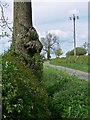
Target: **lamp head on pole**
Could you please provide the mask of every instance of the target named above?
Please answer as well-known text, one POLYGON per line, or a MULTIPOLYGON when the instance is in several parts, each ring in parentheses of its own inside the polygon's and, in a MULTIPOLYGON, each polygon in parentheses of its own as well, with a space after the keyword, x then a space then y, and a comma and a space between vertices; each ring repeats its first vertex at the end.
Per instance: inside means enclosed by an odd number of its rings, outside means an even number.
POLYGON ((79 19, 79 16, 77 16, 77 19, 79 19))
POLYGON ((72 20, 72 17, 69 17, 70 20, 72 20))

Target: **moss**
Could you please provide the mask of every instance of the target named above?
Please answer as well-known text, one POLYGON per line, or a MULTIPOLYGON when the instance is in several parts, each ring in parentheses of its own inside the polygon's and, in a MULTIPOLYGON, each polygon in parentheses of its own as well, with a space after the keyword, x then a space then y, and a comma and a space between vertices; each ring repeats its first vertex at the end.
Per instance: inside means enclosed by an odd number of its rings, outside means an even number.
POLYGON ((42 55, 39 54, 41 53, 35 53, 33 56, 28 54, 21 54, 20 51, 16 50, 18 51, 14 51, 13 48, 9 50, 7 54, 11 54, 10 55, 15 57, 19 59, 19 60, 25 64, 25 66, 28 66, 32 71, 34 75, 35 77, 36 75, 37 80, 41 81, 42 80, 43 66, 43 59, 42 55))
POLYGON ((43 58, 42 57, 39 53, 35 53, 31 59, 30 58, 31 64, 29 64, 34 73, 34 74, 39 80, 40 82, 42 80, 43 66, 43 58))

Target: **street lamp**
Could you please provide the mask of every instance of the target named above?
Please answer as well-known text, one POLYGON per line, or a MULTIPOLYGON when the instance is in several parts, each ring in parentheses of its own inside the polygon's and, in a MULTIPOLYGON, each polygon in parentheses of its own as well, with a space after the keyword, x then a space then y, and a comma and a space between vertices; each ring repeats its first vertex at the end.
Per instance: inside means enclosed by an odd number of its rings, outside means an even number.
POLYGON ((74 43, 74 55, 76 55, 76 35, 75 30, 76 24, 75 23, 76 19, 79 19, 79 16, 76 16, 74 13, 71 18, 70 16, 70 20, 73 20, 73 24, 74 28, 73 31, 74 43))

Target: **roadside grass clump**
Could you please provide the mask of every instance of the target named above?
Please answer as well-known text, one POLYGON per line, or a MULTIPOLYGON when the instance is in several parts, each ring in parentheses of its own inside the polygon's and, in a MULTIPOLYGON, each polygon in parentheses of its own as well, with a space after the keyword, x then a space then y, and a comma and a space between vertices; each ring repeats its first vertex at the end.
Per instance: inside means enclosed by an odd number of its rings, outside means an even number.
POLYGON ((81 56, 72 56, 60 58, 56 58, 51 60, 50 63, 50 64, 62 66, 74 69, 79 70, 86 72, 89 72, 90 74, 90 67, 89 69, 90 64, 89 61, 90 55, 85 56, 85 55, 81 56))
POLYGON ((49 118, 50 116, 50 112, 48 106, 48 96, 46 91, 42 83, 38 80, 37 79, 34 75, 31 69, 22 62, 18 57, 19 56, 14 56, 9 53, 7 53, 2 56, 2 85, 3 83, 2 90, 2 110, 3 108, 2 115, 2 120, 24 120, 37 119, 37 120, 49 118))
POLYGON ((50 108, 53 118, 58 119, 56 120, 60 120, 61 116, 63 118, 77 118, 79 119, 88 118, 88 109, 89 111, 88 101, 89 97, 88 96, 88 82, 84 80, 82 80, 74 76, 71 76, 61 71, 48 67, 45 66, 44 69, 43 77, 44 81, 44 85, 45 85, 48 92, 49 100, 49 104, 50 108))

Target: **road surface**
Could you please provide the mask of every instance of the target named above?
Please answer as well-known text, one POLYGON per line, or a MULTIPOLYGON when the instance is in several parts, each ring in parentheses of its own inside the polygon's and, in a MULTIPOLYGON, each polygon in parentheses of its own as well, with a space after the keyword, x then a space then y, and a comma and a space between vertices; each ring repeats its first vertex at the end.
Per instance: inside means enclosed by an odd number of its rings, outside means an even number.
POLYGON ((90 77, 90 73, 82 72, 83 71, 73 69, 60 66, 53 65, 48 62, 44 62, 44 65, 47 66, 60 70, 61 70, 71 75, 73 75, 85 80, 90 82, 90 79, 89 81, 90 77))

